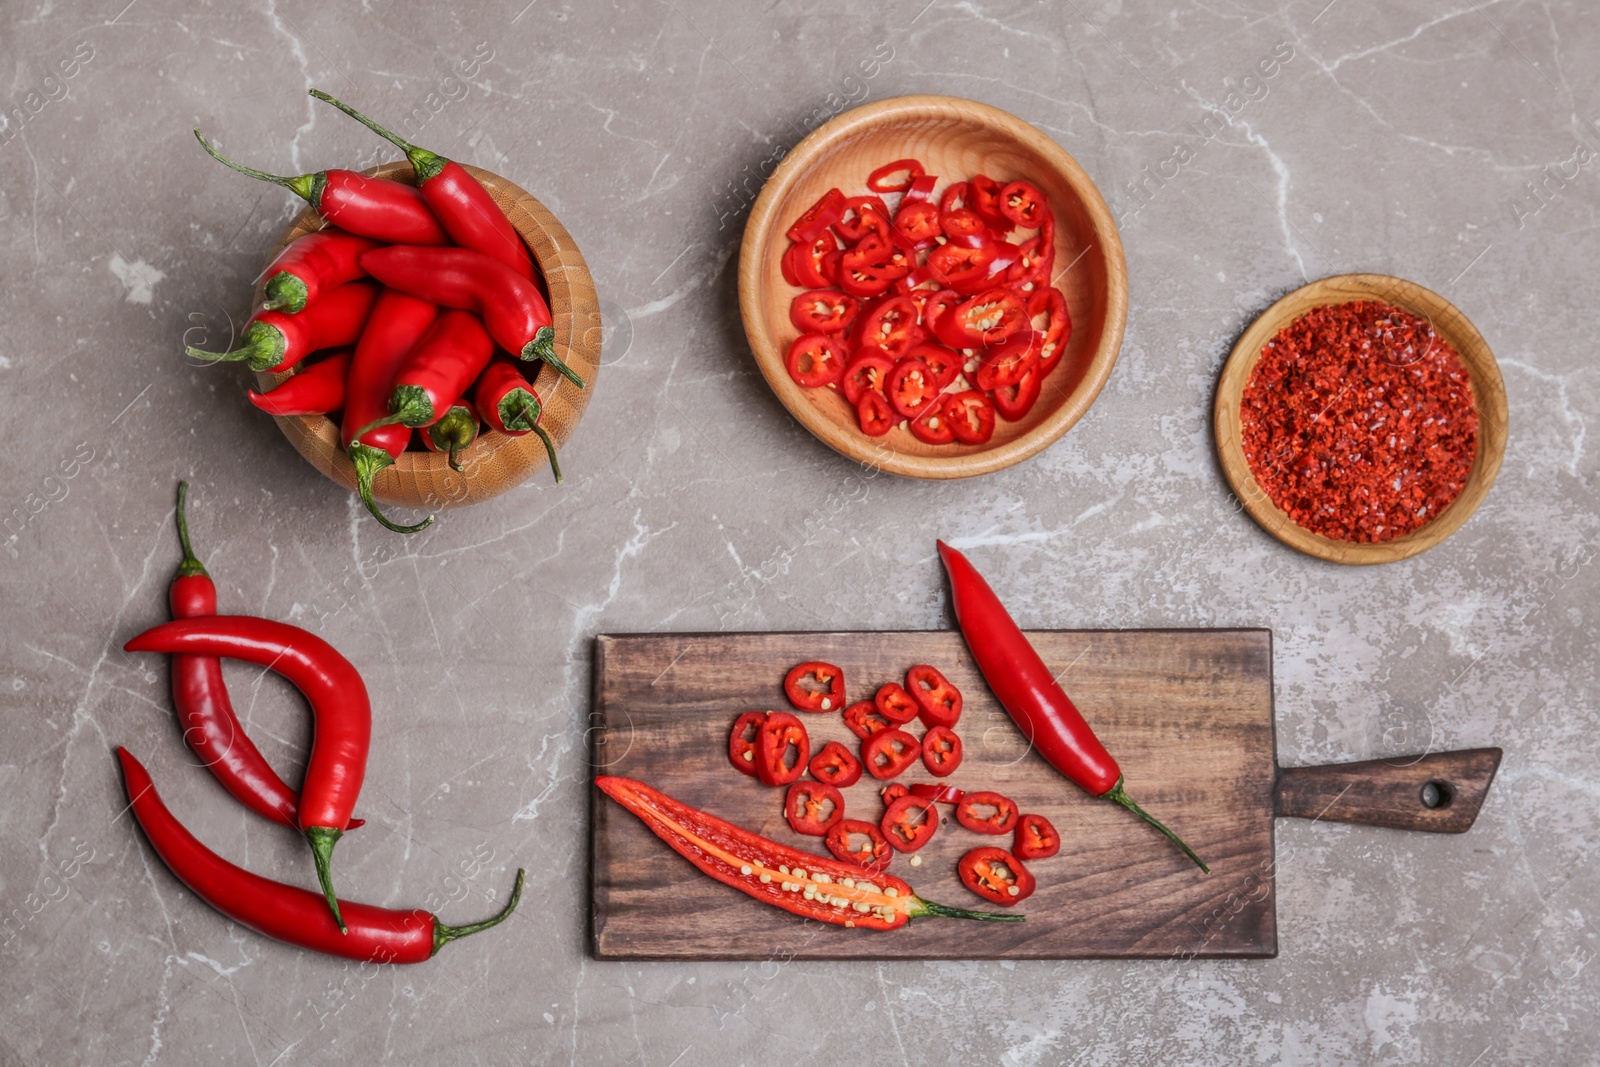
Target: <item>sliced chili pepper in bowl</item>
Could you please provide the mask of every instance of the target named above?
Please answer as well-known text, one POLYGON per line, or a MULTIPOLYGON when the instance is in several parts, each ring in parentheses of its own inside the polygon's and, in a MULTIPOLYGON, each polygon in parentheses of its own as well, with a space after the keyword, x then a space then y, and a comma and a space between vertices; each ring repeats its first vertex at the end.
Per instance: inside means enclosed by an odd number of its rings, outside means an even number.
POLYGON ((940 818, 934 801, 908 795, 895 800, 887 809, 880 823, 880 828, 892 848, 897 851, 908 853, 916 851, 932 839, 939 827, 940 818))
POLYGON ((916 345, 906 353, 906 358, 922 359, 933 373, 937 386, 941 389, 951 384, 962 371, 963 359, 959 354, 945 346, 935 343, 925 341, 916 345))
POLYGON ((864 434, 870 437, 880 437, 886 435, 895 425, 897 417, 884 396, 872 390, 863 394, 855 405, 859 427, 864 434))
POLYGON ((1047 212, 1044 195, 1030 182, 1020 179, 1011 182, 1002 189, 997 201, 997 208, 1005 218, 1018 227, 1032 229, 1040 226, 1047 212))
POLYGON ((984 444, 992 438, 996 419, 996 410, 993 402, 984 391, 968 390, 948 397, 945 404, 945 416, 951 424, 956 439, 966 444, 984 444))
POLYGON ((787 673, 783 686, 785 694, 794 707, 805 712, 824 712, 842 708, 846 705, 844 673, 838 666, 821 661, 807 661, 796 666, 787 673))
POLYGON ((926 173, 921 161, 911 158, 894 161, 877 168, 870 173, 867 180, 867 187, 876 193, 906 192, 914 181, 926 173))
POLYGON ((932 196, 938 182, 938 177, 924 173, 914 178, 906 190, 902 198, 901 204, 929 203, 937 209, 937 205, 932 196))
POLYGON ((993 390, 994 402, 997 413, 1008 421, 1019 421, 1027 415, 1039 397, 1041 389, 1041 373, 1039 367, 1027 372, 1020 381, 1008 386, 998 386, 993 390))
POLYGON ((892 368, 885 381, 885 393, 891 407, 905 418, 915 418, 930 404, 936 401, 939 391, 936 377, 926 363, 919 359, 902 359, 892 368))
POLYGON ((909 722, 916 718, 919 710, 916 702, 908 692, 899 684, 890 682, 884 685, 875 694, 874 703, 878 711, 891 723, 898 726, 909 722))
POLYGON ((906 678, 906 688, 918 706, 920 719, 926 726, 933 727, 941 726, 954 727, 960 718, 963 704, 962 694, 938 669, 926 664, 918 664, 908 670, 906 678))
POLYGON ((964 295, 970 295, 983 287, 990 275, 997 252, 992 243, 974 247, 951 242, 936 247, 929 255, 927 266, 936 272, 946 286, 964 295))
POLYGON ((882 394, 887 376, 894 365, 894 360, 880 348, 874 345, 865 345, 857 349, 851 360, 846 366, 840 383, 842 392, 846 400, 853 405, 858 405, 866 392, 882 394))
POLYGON ((1053 243, 1046 242, 1041 234, 1023 242, 1019 249, 1018 259, 1006 269, 1006 283, 1030 295, 1037 289, 1048 286, 1054 265, 1055 247, 1053 243))
POLYGON ((858 241, 868 233, 880 232, 879 227, 889 216, 889 212, 881 197, 871 195, 846 198, 841 216, 834 224, 835 231, 848 242, 858 241))
POLYGON ((841 217, 845 202, 844 194, 836 187, 826 192, 791 225, 786 234, 792 240, 803 243, 812 241, 841 217))
POLYGON ((825 836, 832 827, 844 817, 845 803, 842 794, 834 786, 824 783, 797 781, 789 786, 785 802, 785 818, 795 832, 810 836, 825 836))
POLYGON ((964 208, 943 213, 940 217, 941 231, 950 238, 961 238, 985 236, 990 234, 988 223, 974 211, 964 208))
POLYGON ((878 733, 892 728, 892 724, 879 711, 874 701, 861 701, 848 707, 843 714, 843 722, 859 738, 866 741, 878 733))
POLYGON ((1060 851, 1061 841, 1059 834, 1045 816, 1030 813, 1021 816, 1016 828, 1012 851, 1018 858, 1026 860, 1046 858, 1056 855, 1060 851))
POLYGON ((809 242, 797 245, 793 262, 796 284, 808 289, 822 289, 838 283, 840 279, 840 266, 842 254, 833 235, 825 232, 809 242))
POLYGON ((956 817, 963 827, 980 834, 995 835, 1010 833, 1016 826, 1019 814, 1016 804, 1004 795, 991 791, 967 792, 956 808, 956 817), (992 809, 992 814, 984 815, 981 809, 992 809))
POLYGON ((969 180, 970 207, 992 227, 1002 233, 1008 233, 1013 227, 1014 223, 1003 211, 1001 207, 1004 185, 982 173, 971 176, 969 180))
POLYGON ((911 259, 906 250, 899 247, 887 236, 872 233, 844 252, 841 261, 841 271, 862 274, 891 281, 904 276, 910 272, 912 265, 911 259))
POLYGON ((795 264, 796 256, 800 248, 798 244, 791 244, 780 259, 780 267, 782 276, 789 285, 802 288, 795 264))
POLYGON ((888 292, 895 279, 882 275, 848 267, 841 262, 837 285, 846 292, 863 299, 873 298, 888 292))
POLYGON ((942 215, 947 215, 968 208, 968 198, 970 194, 970 182, 962 181, 950 184, 940 198, 939 203, 940 210, 942 215))
POLYGON ((908 238, 918 247, 925 247, 933 242, 941 233, 940 216, 936 205, 925 201, 921 202, 904 203, 894 217, 893 224, 896 230, 908 238))
POLYGON ((854 297, 834 289, 814 289, 798 294, 791 303, 790 316, 791 322, 802 334, 815 333, 833 335, 844 334, 854 321, 860 309, 860 302, 854 297))
POLYGON ((941 316, 960 304, 965 298, 955 290, 946 288, 935 292, 926 298, 921 308, 923 327, 929 334, 936 334, 936 323, 941 316))
POLYGON ((802 334, 792 343, 786 358, 786 366, 792 379, 802 387, 817 388, 836 383, 843 374, 846 358, 844 346, 832 338, 820 333, 802 334))
POLYGON ((879 731, 864 742, 862 750, 862 761, 867 770, 876 778, 883 780, 895 778, 919 760, 921 753, 920 739, 896 727, 879 731))
POLYGON ((1071 337, 1072 321, 1064 296, 1059 289, 1049 288, 1044 298, 1044 312, 1047 322, 1040 348, 1039 378, 1046 376, 1061 362, 1071 337))
POLYGON ((979 389, 992 390, 1001 386, 1015 384, 1039 363, 1043 336, 1029 329, 1021 329, 997 345, 985 351, 980 358, 980 365, 975 377, 979 389))
POLYGON ((761 725, 766 721, 767 712, 751 711, 741 714, 735 722, 729 735, 728 750, 730 763, 741 773, 753 777, 757 775, 757 768, 755 759, 756 743, 761 725))
POLYGON ((958 871, 962 882, 969 890, 995 904, 1009 907, 1030 897, 1036 888, 1036 880, 1026 868, 1015 856, 998 847, 980 847, 967 852, 958 863, 958 871))
POLYGON ((996 287, 985 290, 970 297, 938 318, 934 332, 938 339, 953 349, 980 349, 998 345, 1027 324, 1028 318, 1024 301, 1010 290, 996 287))
POLYGON ((812 776, 820 782, 838 788, 847 788, 860 780, 862 773, 862 764, 855 754, 838 741, 828 741, 809 762, 808 768, 812 776))
POLYGON ((960 766, 963 756, 963 746, 959 736, 947 726, 940 725, 930 728, 922 737, 922 762, 929 773, 937 777, 945 777, 952 773, 960 766))
POLYGON ((888 840, 877 825, 866 821, 846 818, 838 821, 827 831, 824 843, 831 853, 842 862, 853 863, 868 871, 880 874, 889 868, 893 853, 888 840), (865 844, 853 845, 853 839, 864 836, 865 844))
POLYGON ((853 332, 853 338, 857 347, 872 346, 879 348, 892 359, 899 359, 921 340, 923 334, 918 322, 918 311, 915 303, 907 296, 894 296, 868 306, 858 319, 853 332))
POLYGON ((940 396, 918 416, 910 422, 910 428, 914 437, 926 444, 935 445, 949 444, 955 440, 954 431, 949 419, 944 414, 946 397, 940 396))
POLYGON ((915 783, 909 786, 910 795, 926 799, 931 799, 938 803, 958 804, 965 795, 963 790, 953 786, 929 783, 915 783))
POLYGON ((785 786, 794 782, 805 772, 810 756, 810 744, 807 732, 800 720, 790 713, 776 711, 768 713, 757 733, 755 744, 755 761, 758 779, 767 786, 785 786), (792 765, 787 759, 791 750, 796 754, 792 765))

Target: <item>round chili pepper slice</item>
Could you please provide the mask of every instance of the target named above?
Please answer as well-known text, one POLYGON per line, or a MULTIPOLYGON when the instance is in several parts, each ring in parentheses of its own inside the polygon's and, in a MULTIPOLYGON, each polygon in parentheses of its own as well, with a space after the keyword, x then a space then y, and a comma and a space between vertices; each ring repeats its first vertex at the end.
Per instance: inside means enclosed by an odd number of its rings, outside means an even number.
POLYGON ((889 373, 885 381, 886 398, 895 411, 906 418, 915 418, 930 404, 937 400, 939 392, 936 376, 924 361, 915 358, 899 360, 889 373))
POLYGON ((923 332, 918 323, 918 311, 914 302, 906 296, 894 296, 873 305, 862 314, 856 324, 854 338, 857 346, 876 346, 893 359, 900 359, 922 338, 923 332))
POLYGON ((845 400, 854 405, 859 404, 863 395, 868 392, 882 393, 888 373, 894 367, 894 360, 881 349, 873 345, 866 345, 857 349, 852 359, 845 367, 840 384, 845 400))
POLYGON ((810 742, 805 728, 798 718, 787 712, 774 711, 768 713, 757 732, 755 758, 758 779, 767 786, 785 786, 794 782, 805 772, 810 756, 810 742), (787 759, 791 750, 796 754, 792 765, 787 759))
POLYGON ((958 735, 947 726, 939 725, 927 730, 922 739, 922 762, 929 773, 937 777, 945 777, 952 773, 960 766, 963 756, 963 745, 958 735))
POLYGON ((888 238, 873 233, 865 237, 853 247, 845 251, 841 259, 841 283, 845 272, 892 281, 908 274, 913 265, 907 251, 898 247, 888 238))
POLYGON ((842 862, 852 863, 874 873, 882 873, 889 868, 893 853, 888 840, 877 825, 866 821, 846 818, 838 821, 827 831, 824 843, 831 853, 842 862), (858 837, 865 837, 865 844, 852 848, 852 840, 858 837))
POLYGON ((1006 282, 1022 291, 1030 294, 1049 283, 1054 262, 1055 244, 1045 241, 1043 234, 1039 234, 1020 245, 1018 260, 1006 269, 1006 282))
POLYGON ((909 853, 916 851, 932 839, 939 827, 940 818, 934 801, 909 795, 898 799, 891 804, 882 818, 880 826, 891 847, 897 851, 909 853))
POLYGON ((1021 329, 982 355, 975 379, 979 389, 992 390, 1002 386, 1015 384, 1039 363, 1043 335, 1028 329, 1021 329))
POLYGON ((921 162, 913 158, 907 158, 894 161, 877 168, 870 173, 867 180, 867 187, 876 193, 906 192, 914 181, 925 174, 925 168, 921 162))
POLYGON ((1019 382, 1006 386, 997 386, 993 391, 994 403, 998 414, 1009 421, 1018 421, 1026 416, 1040 396, 1041 388, 1041 370, 1036 367, 1025 374, 1019 382))
POLYGON ((926 664, 917 664, 907 671, 906 688, 919 706, 919 718, 928 727, 944 726, 953 728, 960 718, 963 704, 962 694, 938 669, 926 664))
POLYGON ((922 306, 922 320, 925 331, 936 334, 936 322, 941 316, 960 304, 965 298, 955 290, 946 288, 938 291, 927 297, 922 306))
POLYGON ((820 333, 808 333, 800 336, 792 343, 786 357, 786 367, 792 379, 799 385, 809 388, 820 388, 837 382, 844 372, 846 357, 844 346, 832 338, 820 333))
POLYGON ((863 270, 851 268, 841 261, 837 285, 846 292, 864 299, 880 296, 889 290, 895 278, 868 273, 863 270))
POLYGON ((1009 232, 1015 223, 1003 212, 1001 205, 1005 186, 988 176, 980 173, 969 179, 970 207, 978 213, 989 225, 1003 234, 1009 232))
POLYGON ((906 354, 906 358, 922 359, 927 364, 934 375, 936 383, 941 389, 951 384, 962 371, 964 361, 960 355, 947 347, 936 343, 924 342, 916 345, 906 354))
POLYGON ((1019 859, 1030 860, 1052 857, 1059 852, 1061 845, 1060 836, 1048 819, 1041 815, 1029 813, 1021 816, 1016 828, 1012 851, 1019 859))
POLYGON ((884 786, 880 791, 880 796, 886 808, 902 798, 911 795, 911 788, 905 783, 894 781, 884 786))
POLYGON ((728 750, 730 763, 741 773, 753 777, 758 774, 755 760, 756 744, 760 728, 767 718, 767 712, 751 711, 741 714, 735 722, 729 735, 728 750))
POLYGON ((957 787, 930 783, 914 783, 909 787, 910 795, 933 800, 939 803, 958 804, 965 795, 964 791, 957 787))
POLYGON ((842 708, 846 705, 844 673, 838 666, 820 661, 809 661, 798 665, 788 672, 784 682, 784 691, 791 704, 798 709, 807 712, 823 712, 842 708))
POLYGON ((1030 897, 1036 888, 1035 878, 1015 856, 998 847, 980 847, 967 852, 958 863, 958 871, 962 882, 969 890, 995 904, 1009 907, 1030 897))
POLYGON ((780 258, 780 268, 782 276, 786 283, 794 287, 805 288, 801 284, 795 265, 795 258, 801 246, 792 243, 780 258))
POLYGON ((839 279, 840 250, 837 242, 831 233, 823 233, 812 241, 796 246, 793 265, 798 284, 805 288, 814 289, 825 288, 837 283, 839 279))
POLYGON ((844 194, 837 188, 830 188, 807 211, 803 213, 787 231, 787 236, 792 240, 799 242, 810 242, 840 218, 845 204, 844 194))
POLYGON ((949 444, 955 440, 954 431, 949 419, 944 414, 946 398, 941 396, 917 417, 910 422, 910 428, 914 437, 927 444, 934 445, 949 444))
POLYGON ((997 835, 1009 833, 1015 828, 1019 813, 1016 804, 1004 795, 991 791, 967 792, 956 808, 956 817, 963 827, 980 834, 997 835), (983 815, 981 808, 993 809, 991 814, 983 815))
POLYGON ((999 210, 1007 220, 1019 227, 1030 229, 1040 226, 1047 210, 1044 194, 1030 182, 1020 179, 1011 182, 1002 189, 997 204, 999 210))
POLYGON ((981 444, 991 440, 994 431, 996 419, 996 409, 990 396, 984 392, 976 390, 968 390, 947 397, 944 414, 951 424, 956 439, 965 444, 981 444))
POLYGON ((1064 297, 1060 290, 1052 287, 1045 292, 1043 313, 1048 319, 1040 349, 1039 378, 1046 376, 1059 364, 1064 355, 1072 333, 1072 320, 1064 297))
POLYGON ((870 437, 880 437, 885 435, 895 426, 896 416, 887 401, 879 392, 865 392, 856 404, 858 424, 863 433, 870 437))
POLYGON ((976 349, 996 346, 1025 326, 1028 320, 1027 310, 1023 300, 1010 290, 996 287, 984 290, 970 297, 954 308, 939 316, 934 331, 939 340, 954 349, 976 349))
POLYGON ((856 783, 862 776, 862 765, 856 755, 838 741, 828 741, 809 762, 808 768, 812 776, 822 783, 839 788, 846 788, 856 783))
POLYGON ((967 209, 961 209, 941 215, 940 223, 942 232, 951 239, 958 240, 965 247, 976 247, 966 243, 964 239, 992 237, 992 233, 986 221, 974 211, 967 209))
POLYGON ((897 726, 910 722, 918 715, 918 705, 911 695, 899 684, 890 682, 884 685, 875 694, 874 702, 877 709, 889 722, 897 726))
MULTIPOLYGON (((937 247, 930 253, 926 264, 947 287, 964 295, 971 295, 986 284, 998 251, 992 243, 973 247, 952 242, 937 247)), ((963 343, 960 347, 974 347, 963 343)))
POLYGON ((889 727, 874 734, 864 743, 862 750, 862 761, 866 768, 876 779, 885 780, 895 778, 919 760, 921 754, 919 739, 903 730, 889 727))
POLYGON ((834 289, 814 289, 799 294, 792 300, 790 312, 791 323, 803 334, 816 333, 831 335, 844 333, 855 320, 860 309, 860 302, 854 297, 834 289))
POLYGON ((919 247, 932 243, 941 232, 940 219, 937 205, 925 202, 904 203, 893 219, 893 226, 919 247))
POLYGON ((948 215, 967 207, 967 201, 970 191, 970 184, 965 181, 954 183, 947 187, 939 202, 940 211, 942 215, 948 215))
POLYGON ((845 199, 842 215, 834 224, 835 231, 848 242, 860 241, 867 233, 879 232, 883 221, 888 218, 889 212, 883 200, 877 196, 856 196, 845 199))
POLYGON ((816 782, 796 781, 788 787, 785 803, 785 817, 794 832, 806 835, 822 837, 844 817, 845 804, 842 794, 832 785, 816 782))
POLYGON ((892 724, 879 711, 874 701, 861 701, 848 707, 843 714, 843 722, 856 736, 865 741, 880 732, 892 728, 892 724))

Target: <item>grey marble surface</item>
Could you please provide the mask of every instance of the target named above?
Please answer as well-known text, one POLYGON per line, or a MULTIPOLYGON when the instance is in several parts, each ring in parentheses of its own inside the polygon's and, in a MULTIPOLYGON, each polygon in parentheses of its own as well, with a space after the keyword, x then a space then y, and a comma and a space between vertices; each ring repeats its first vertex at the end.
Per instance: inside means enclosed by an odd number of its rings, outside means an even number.
MULTIPOLYGON (((0 626, 0 1064, 795 1062, 821 1046, 846 1061, 1111 1064, 1592 1064, 1600 1030, 1596 605, 1594 271, 1600 231, 1600 14, 1582 2, 899 2, 878 8, 740 3, 220 4, 0 1, 0 324, 4 624, 0 626), (1475 830, 1461 838, 1280 822, 1279 958, 1255 962, 601 964, 585 958, 586 724, 593 634, 646 629, 923 628, 947 625, 934 536, 968 548, 1025 623, 1040 626, 1270 626, 1276 635, 1279 759, 1290 765, 1499 744, 1506 761, 1475 830), (915 92, 967 95, 1027 118, 1077 156, 1120 215, 1132 305, 1120 363, 1096 407, 1067 437, 1030 463, 959 485, 867 478, 788 419, 752 365, 736 313, 736 243, 763 162, 850 102, 915 92), (198 123, 242 158, 287 173, 375 160, 374 139, 303 94, 312 84, 410 120, 419 142, 514 177, 557 211, 589 258, 614 330, 589 416, 564 456, 567 485, 532 484, 400 540, 308 468, 244 398, 241 371, 186 364, 179 344, 214 340, 243 315, 263 250, 296 204, 207 160, 188 133, 198 123), (1336 568, 1282 548, 1232 506, 1209 443, 1211 387, 1234 337, 1268 302, 1307 279, 1361 269, 1398 274, 1440 291, 1472 317, 1501 359, 1513 420, 1505 467, 1488 501, 1454 538, 1421 558, 1377 569, 1336 568), (110 746, 130 745, 198 836, 261 873, 300 882, 308 872, 297 840, 232 804, 178 743, 160 662, 119 652, 125 638, 164 617, 175 480, 192 480, 195 535, 229 609, 295 621, 324 635, 366 670, 378 714, 359 843, 340 848, 342 890, 374 904, 431 904, 458 922, 490 911, 520 864, 535 880, 511 924, 416 968, 359 969, 265 941, 205 908, 170 877, 129 824, 110 746), (1243 80, 1276 51, 1276 76, 1243 80)), ((310 738, 302 708, 283 684, 229 668, 235 700, 266 755, 290 774, 310 738)))

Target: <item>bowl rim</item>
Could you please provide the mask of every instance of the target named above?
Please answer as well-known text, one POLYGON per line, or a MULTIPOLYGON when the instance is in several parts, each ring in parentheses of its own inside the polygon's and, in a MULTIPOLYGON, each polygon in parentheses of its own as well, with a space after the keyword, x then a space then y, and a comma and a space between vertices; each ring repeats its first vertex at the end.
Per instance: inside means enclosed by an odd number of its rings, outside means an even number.
POLYGON ((1257 523, 1279 541, 1316 558, 1340 564, 1369 565, 1398 561, 1423 553, 1454 534, 1474 512, 1492 487, 1503 461, 1508 429, 1507 398, 1503 378, 1490 346, 1470 320, 1445 297, 1405 278, 1375 273, 1352 273, 1321 278, 1291 290, 1255 317, 1235 343, 1220 373, 1213 406, 1213 431, 1220 464, 1236 499, 1257 523), (1241 397, 1265 345, 1278 331, 1313 308, 1361 301, 1372 300, 1394 305, 1424 318, 1452 345, 1469 377, 1478 419, 1478 446, 1462 492, 1430 522, 1386 543, 1341 542, 1300 526, 1271 500, 1245 459, 1241 441, 1241 397))
POLYGON ((764 184, 747 219, 740 248, 739 301, 746 338, 759 369, 783 406, 817 439, 848 458, 897 475, 927 479, 965 478, 1001 470, 1038 454, 1066 433, 1088 410, 1106 384, 1120 352, 1129 307, 1125 255, 1115 219, 1094 181, 1070 153, 1030 123, 990 104, 947 95, 921 94, 893 97, 866 103, 837 115, 807 135, 788 152, 764 184), (882 441, 856 433, 838 434, 839 424, 807 400, 785 372, 783 355, 761 327, 761 261, 763 248, 783 234, 775 213, 818 154, 828 148, 888 119, 935 118, 975 125, 1018 142, 1058 172, 1077 197, 1090 221, 1089 234, 1106 276, 1104 327, 1091 353, 1082 380, 1049 417, 1017 438, 965 455, 931 456, 895 451, 882 441))

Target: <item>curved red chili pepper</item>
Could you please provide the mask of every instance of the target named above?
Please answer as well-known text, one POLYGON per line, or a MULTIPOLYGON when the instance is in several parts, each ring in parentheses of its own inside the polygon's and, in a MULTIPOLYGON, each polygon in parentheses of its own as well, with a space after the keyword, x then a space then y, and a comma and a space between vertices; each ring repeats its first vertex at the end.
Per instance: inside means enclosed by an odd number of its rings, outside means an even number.
POLYGON ((347 376, 352 350, 344 348, 300 371, 281 384, 265 393, 249 390, 247 396, 250 402, 259 409, 269 414, 282 417, 326 414, 341 408, 344 403, 347 376))
POLYGON ((337 287, 298 315, 268 310, 255 314, 240 335, 240 347, 224 353, 214 353, 186 346, 186 355, 211 362, 245 361, 252 371, 285 371, 319 349, 354 344, 362 334, 378 295, 378 289, 368 282, 356 281, 337 287))
POLYGON ((534 283, 486 254, 467 248, 438 248, 396 245, 373 250, 363 255, 361 264, 376 279, 390 287, 442 306, 477 312, 497 344, 524 360, 542 359, 582 389, 585 381, 555 355, 553 322, 548 305, 534 283))
POLYGON ((210 156, 234 170, 251 177, 282 186, 302 197, 327 221, 351 233, 387 242, 414 245, 448 245, 451 239, 427 205, 420 190, 414 186, 384 178, 369 177, 349 170, 330 170, 290 177, 275 175, 239 164, 224 156, 196 129, 195 135, 210 156))
POLYGON ((473 397, 478 412, 492 428, 509 436, 519 436, 531 431, 538 434, 545 448, 557 485, 563 481, 555 444, 547 430, 540 424, 543 408, 535 388, 514 364, 502 359, 492 361, 479 377, 473 397))
POLYGON ((273 670, 295 685, 306 697, 316 724, 298 810, 298 824, 312 848, 318 876, 336 920, 340 914, 333 891, 329 866, 332 851, 348 822, 363 780, 371 732, 371 709, 366 687, 354 666, 321 638, 292 625, 254 617, 221 615, 172 621, 149 629, 126 643, 125 651, 218 656, 243 660, 273 670))
POLYGON ((986 581, 961 553, 939 540, 938 551, 950 578, 953 607, 960 629, 986 681, 1031 746, 1055 768, 1095 797, 1108 799, 1124 807, 1160 831, 1206 872, 1210 870, 1177 835, 1137 805, 1124 791, 1121 769, 1098 739, 986 581))
POLYGON ((334 226, 302 235, 284 248, 267 268, 262 308, 295 314, 316 301, 321 293, 365 276, 365 270, 359 266, 359 255, 379 245, 377 240, 349 233, 334 226))
POLYGON ((525 244, 501 208, 480 182, 458 163, 412 144, 322 90, 310 89, 310 95, 334 106, 404 151, 413 168, 416 184, 434 215, 456 244, 488 255, 530 280, 536 277, 533 260, 525 244))
POLYGON ((442 415, 450 403, 463 394, 489 363, 495 347, 479 319, 469 312, 452 309, 443 312, 404 358, 392 379, 388 415, 363 429, 362 433, 377 426, 395 424, 416 428, 429 425, 442 415))
POLYGON ((509 916, 519 904, 525 876, 520 868, 509 902, 497 915, 475 924, 448 927, 425 909, 400 911, 350 901, 340 902, 348 927, 330 923, 325 899, 311 891, 270 880, 232 864, 209 849, 180 824, 161 799, 145 767, 121 746, 115 750, 124 772, 126 790, 134 816, 157 855, 178 880, 219 913, 267 937, 334 956, 367 962, 418 963, 433 957, 444 944, 495 926, 509 916))
POLYGON ((420 432, 419 436, 430 451, 448 454, 448 463, 453 470, 460 471, 464 470, 459 457, 477 438, 480 420, 471 402, 464 398, 458 398, 441 417, 420 432))

